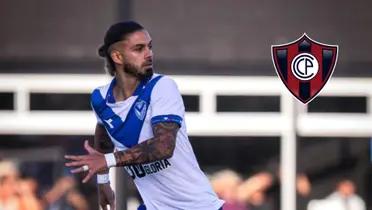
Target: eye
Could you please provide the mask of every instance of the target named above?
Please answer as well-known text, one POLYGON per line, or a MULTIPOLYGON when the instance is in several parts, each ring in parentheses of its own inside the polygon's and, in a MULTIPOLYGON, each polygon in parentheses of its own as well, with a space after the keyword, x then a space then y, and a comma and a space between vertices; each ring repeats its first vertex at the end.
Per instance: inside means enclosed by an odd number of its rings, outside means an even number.
POLYGON ((133 50, 140 52, 143 50, 143 46, 138 46, 140 47, 137 47, 133 50))

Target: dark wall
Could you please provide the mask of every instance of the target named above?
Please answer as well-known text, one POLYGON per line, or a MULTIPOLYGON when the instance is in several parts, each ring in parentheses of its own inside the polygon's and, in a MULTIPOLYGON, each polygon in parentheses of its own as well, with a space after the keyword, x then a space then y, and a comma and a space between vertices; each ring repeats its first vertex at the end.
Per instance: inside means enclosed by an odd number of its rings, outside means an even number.
POLYGON ((370 52, 372 32, 372 14, 370 10, 372 2, 363 0, 350 1, 344 0, 336 1, 324 1, 320 0, 310 1, 298 1, 292 0, 280 1, 260 0, 246 1, 238 0, 226 1, 207 0, 195 2, 166 0, 161 3, 139 0, 134 2, 134 11, 133 16, 142 22, 149 28, 157 43, 157 54, 159 59, 200 59, 217 62, 236 61, 248 61, 267 60, 270 56, 270 45, 279 44, 295 40, 305 32, 314 39, 331 44, 339 44, 342 50, 340 55, 344 61, 358 61, 365 60, 372 61, 372 56, 369 56, 370 52))
POLYGON ((371 76, 372 58, 369 51, 372 44, 372 15, 369 11, 372 5, 372 1, 356 0, 352 2, 345 0, 335 1, 297 1, 293 0, 279 1, 206 0, 202 1, 177 1, 167 0, 160 2, 138 0, 134 1, 128 0, 103 2, 98 0, 64 1, 30 0, 26 1, 14 0, 1 0, 0 5, 0 71, 39 71, 54 72, 51 67, 60 66, 59 71, 66 72, 93 73, 102 72, 101 60, 96 57, 96 49, 101 43, 105 30, 111 23, 121 19, 131 18, 139 21, 149 30, 154 40, 156 64, 158 70, 173 74, 221 74, 244 75, 275 75, 271 60, 270 49, 271 44, 280 44, 295 40, 305 32, 314 39, 326 43, 340 45, 339 60, 334 76, 371 76))
POLYGON ((96 57, 96 47, 102 42, 102 37, 106 28, 114 19, 117 15, 115 9, 114 4, 104 4, 98 0, 85 0, 75 1, 71 0, 63 1, 33 0, 24 1, 18 0, 2 0, 0 4, 0 24, 1 28, 0 39, 0 58, 16 57, 33 58, 75 58, 96 57))
POLYGON ((294 0, 278 1, 266 0, 262 1, 256 0, 252 1, 232 0, 234 1, 211 0, 197 1, 199 2, 163 0, 162 4, 142 0, 133 2, 134 8, 133 16, 145 24, 150 30, 155 42, 156 55, 159 60, 169 62, 164 67, 170 71, 174 69, 183 69, 184 73, 199 74, 242 74, 275 75, 271 60, 270 49, 271 44, 280 44, 295 40, 305 32, 312 38, 321 42, 340 45, 339 60, 334 76, 354 76, 371 75, 372 61, 370 54, 372 31, 372 14, 370 10, 372 2, 363 0, 350 1, 346 0, 334 1, 298 1, 294 0), (174 65, 170 65, 173 61, 174 65))

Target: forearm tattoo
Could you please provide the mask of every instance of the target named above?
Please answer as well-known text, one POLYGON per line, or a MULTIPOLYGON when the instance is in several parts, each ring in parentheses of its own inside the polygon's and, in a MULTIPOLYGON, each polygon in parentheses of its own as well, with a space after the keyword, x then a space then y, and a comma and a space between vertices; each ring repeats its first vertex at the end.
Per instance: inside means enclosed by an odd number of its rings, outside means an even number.
POLYGON ((153 126, 154 137, 139 144, 125 151, 120 151, 114 153, 116 160, 117 166, 121 166, 137 164, 147 163, 168 158, 172 156, 175 148, 176 140, 177 133, 179 129, 179 125, 175 123, 158 123, 153 126))

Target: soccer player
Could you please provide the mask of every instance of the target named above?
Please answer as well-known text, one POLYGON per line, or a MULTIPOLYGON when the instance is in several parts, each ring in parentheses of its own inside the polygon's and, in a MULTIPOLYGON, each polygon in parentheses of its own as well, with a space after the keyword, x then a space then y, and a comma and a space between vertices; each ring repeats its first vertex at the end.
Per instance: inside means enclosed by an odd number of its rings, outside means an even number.
POLYGON ((72 172, 77 173, 88 171, 82 182, 87 182, 93 175, 97 174, 98 189, 100 200, 100 204, 105 210, 109 204, 111 209, 115 209, 113 192, 109 184, 108 169, 112 167, 124 167, 136 184, 147 210, 217 210, 222 209, 223 201, 219 199, 213 191, 207 178, 199 167, 187 135, 184 117, 185 110, 182 98, 175 82, 169 77, 153 73, 153 60, 152 41, 148 32, 138 23, 131 21, 117 23, 111 26, 106 33, 103 46, 99 50, 99 55, 105 58, 108 71, 114 77, 110 83, 94 90, 91 97, 91 103, 93 110, 97 117, 97 122, 95 134, 95 148, 91 147, 86 140, 84 145, 88 155, 66 155, 67 162, 65 166, 76 167, 72 172), (110 152, 104 151, 104 145, 111 140, 116 149, 110 152))

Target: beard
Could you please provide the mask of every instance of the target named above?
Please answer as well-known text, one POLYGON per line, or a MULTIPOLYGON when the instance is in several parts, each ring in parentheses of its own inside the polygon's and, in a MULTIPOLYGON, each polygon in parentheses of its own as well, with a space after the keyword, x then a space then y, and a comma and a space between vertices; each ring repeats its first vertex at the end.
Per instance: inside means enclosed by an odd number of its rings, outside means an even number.
POLYGON ((129 74, 135 77, 141 81, 144 80, 150 79, 153 75, 153 68, 151 67, 147 68, 144 73, 139 70, 141 69, 132 64, 128 63, 125 63, 127 64, 124 64, 124 72, 129 74))

